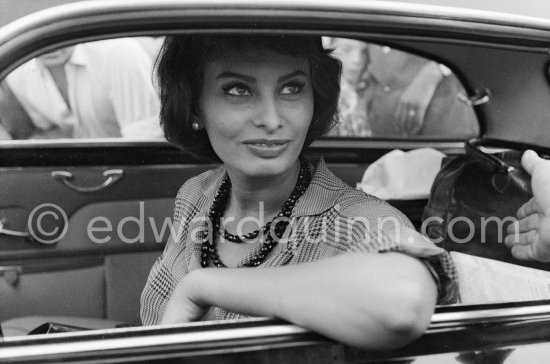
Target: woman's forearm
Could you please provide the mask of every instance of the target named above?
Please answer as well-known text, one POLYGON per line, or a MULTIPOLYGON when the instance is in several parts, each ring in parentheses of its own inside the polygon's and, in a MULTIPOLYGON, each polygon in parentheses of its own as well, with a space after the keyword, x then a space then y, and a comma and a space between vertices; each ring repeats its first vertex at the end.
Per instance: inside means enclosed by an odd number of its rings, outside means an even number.
POLYGON ((227 310, 255 316, 275 316, 308 328, 327 336, 351 345, 377 349, 401 346, 419 336, 429 324, 436 300, 436 286, 424 265, 417 259, 398 253, 372 254, 354 253, 309 263, 274 268, 208 269, 195 271, 185 278, 185 294, 202 306, 217 306, 227 310))

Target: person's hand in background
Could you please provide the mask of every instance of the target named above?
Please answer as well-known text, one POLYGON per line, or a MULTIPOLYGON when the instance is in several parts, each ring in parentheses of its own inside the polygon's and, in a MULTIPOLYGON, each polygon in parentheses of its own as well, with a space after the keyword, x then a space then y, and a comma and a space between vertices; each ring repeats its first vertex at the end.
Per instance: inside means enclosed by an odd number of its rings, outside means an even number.
POLYGON ((397 106, 396 115, 403 130, 407 131, 407 135, 415 135, 420 131, 423 125, 427 109, 442 78, 444 77, 440 68, 436 62, 430 62, 425 65, 407 87, 401 96, 397 106))
POLYGON ((505 243, 511 250, 512 255, 519 260, 534 260, 544 262, 550 262, 550 160, 541 159, 533 150, 527 150, 522 157, 522 165, 531 176, 531 185, 534 197, 526 203, 520 207, 517 213, 518 223, 510 224, 507 231, 509 235, 505 239, 505 243))

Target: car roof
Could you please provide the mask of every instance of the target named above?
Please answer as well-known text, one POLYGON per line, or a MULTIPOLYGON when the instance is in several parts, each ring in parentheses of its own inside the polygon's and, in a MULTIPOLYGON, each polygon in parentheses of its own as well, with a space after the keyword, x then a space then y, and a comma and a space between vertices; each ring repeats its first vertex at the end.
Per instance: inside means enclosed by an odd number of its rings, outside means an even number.
POLYGON ((488 0, 481 1, 475 0, 399 0, 402 2, 407 2, 457 7, 461 8, 494 11, 517 15, 522 15, 548 19, 550 19, 550 2, 548 2, 537 0, 528 0, 520 2, 516 1, 488 0))

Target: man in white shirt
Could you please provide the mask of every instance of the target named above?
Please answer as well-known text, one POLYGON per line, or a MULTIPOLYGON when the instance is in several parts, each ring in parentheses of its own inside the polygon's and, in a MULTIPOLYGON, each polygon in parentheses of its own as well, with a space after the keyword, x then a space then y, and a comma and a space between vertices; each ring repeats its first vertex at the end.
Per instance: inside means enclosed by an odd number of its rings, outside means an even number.
POLYGON ((26 63, 7 76, 7 84, 40 133, 48 134, 52 130, 58 130, 57 135, 82 138, 161 136, 158 124, 159 100, 152 83, 152 59, 135 39, 121 38, 80 44, 45 54, 26 63))

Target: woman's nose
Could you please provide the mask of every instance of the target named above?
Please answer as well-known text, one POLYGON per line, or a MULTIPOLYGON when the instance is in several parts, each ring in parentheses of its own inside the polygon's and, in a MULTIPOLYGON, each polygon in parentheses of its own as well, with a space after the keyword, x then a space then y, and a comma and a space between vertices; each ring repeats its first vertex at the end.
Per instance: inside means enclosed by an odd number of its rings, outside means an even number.
POLYGON ((264 128, 269 131, 274 131, 282 126, 283 120, 281 113, 280 106, 277 100, 273 97, 266 97, 261 100, 258 106, 258 111, 253 121, 254 125, 264 128))

